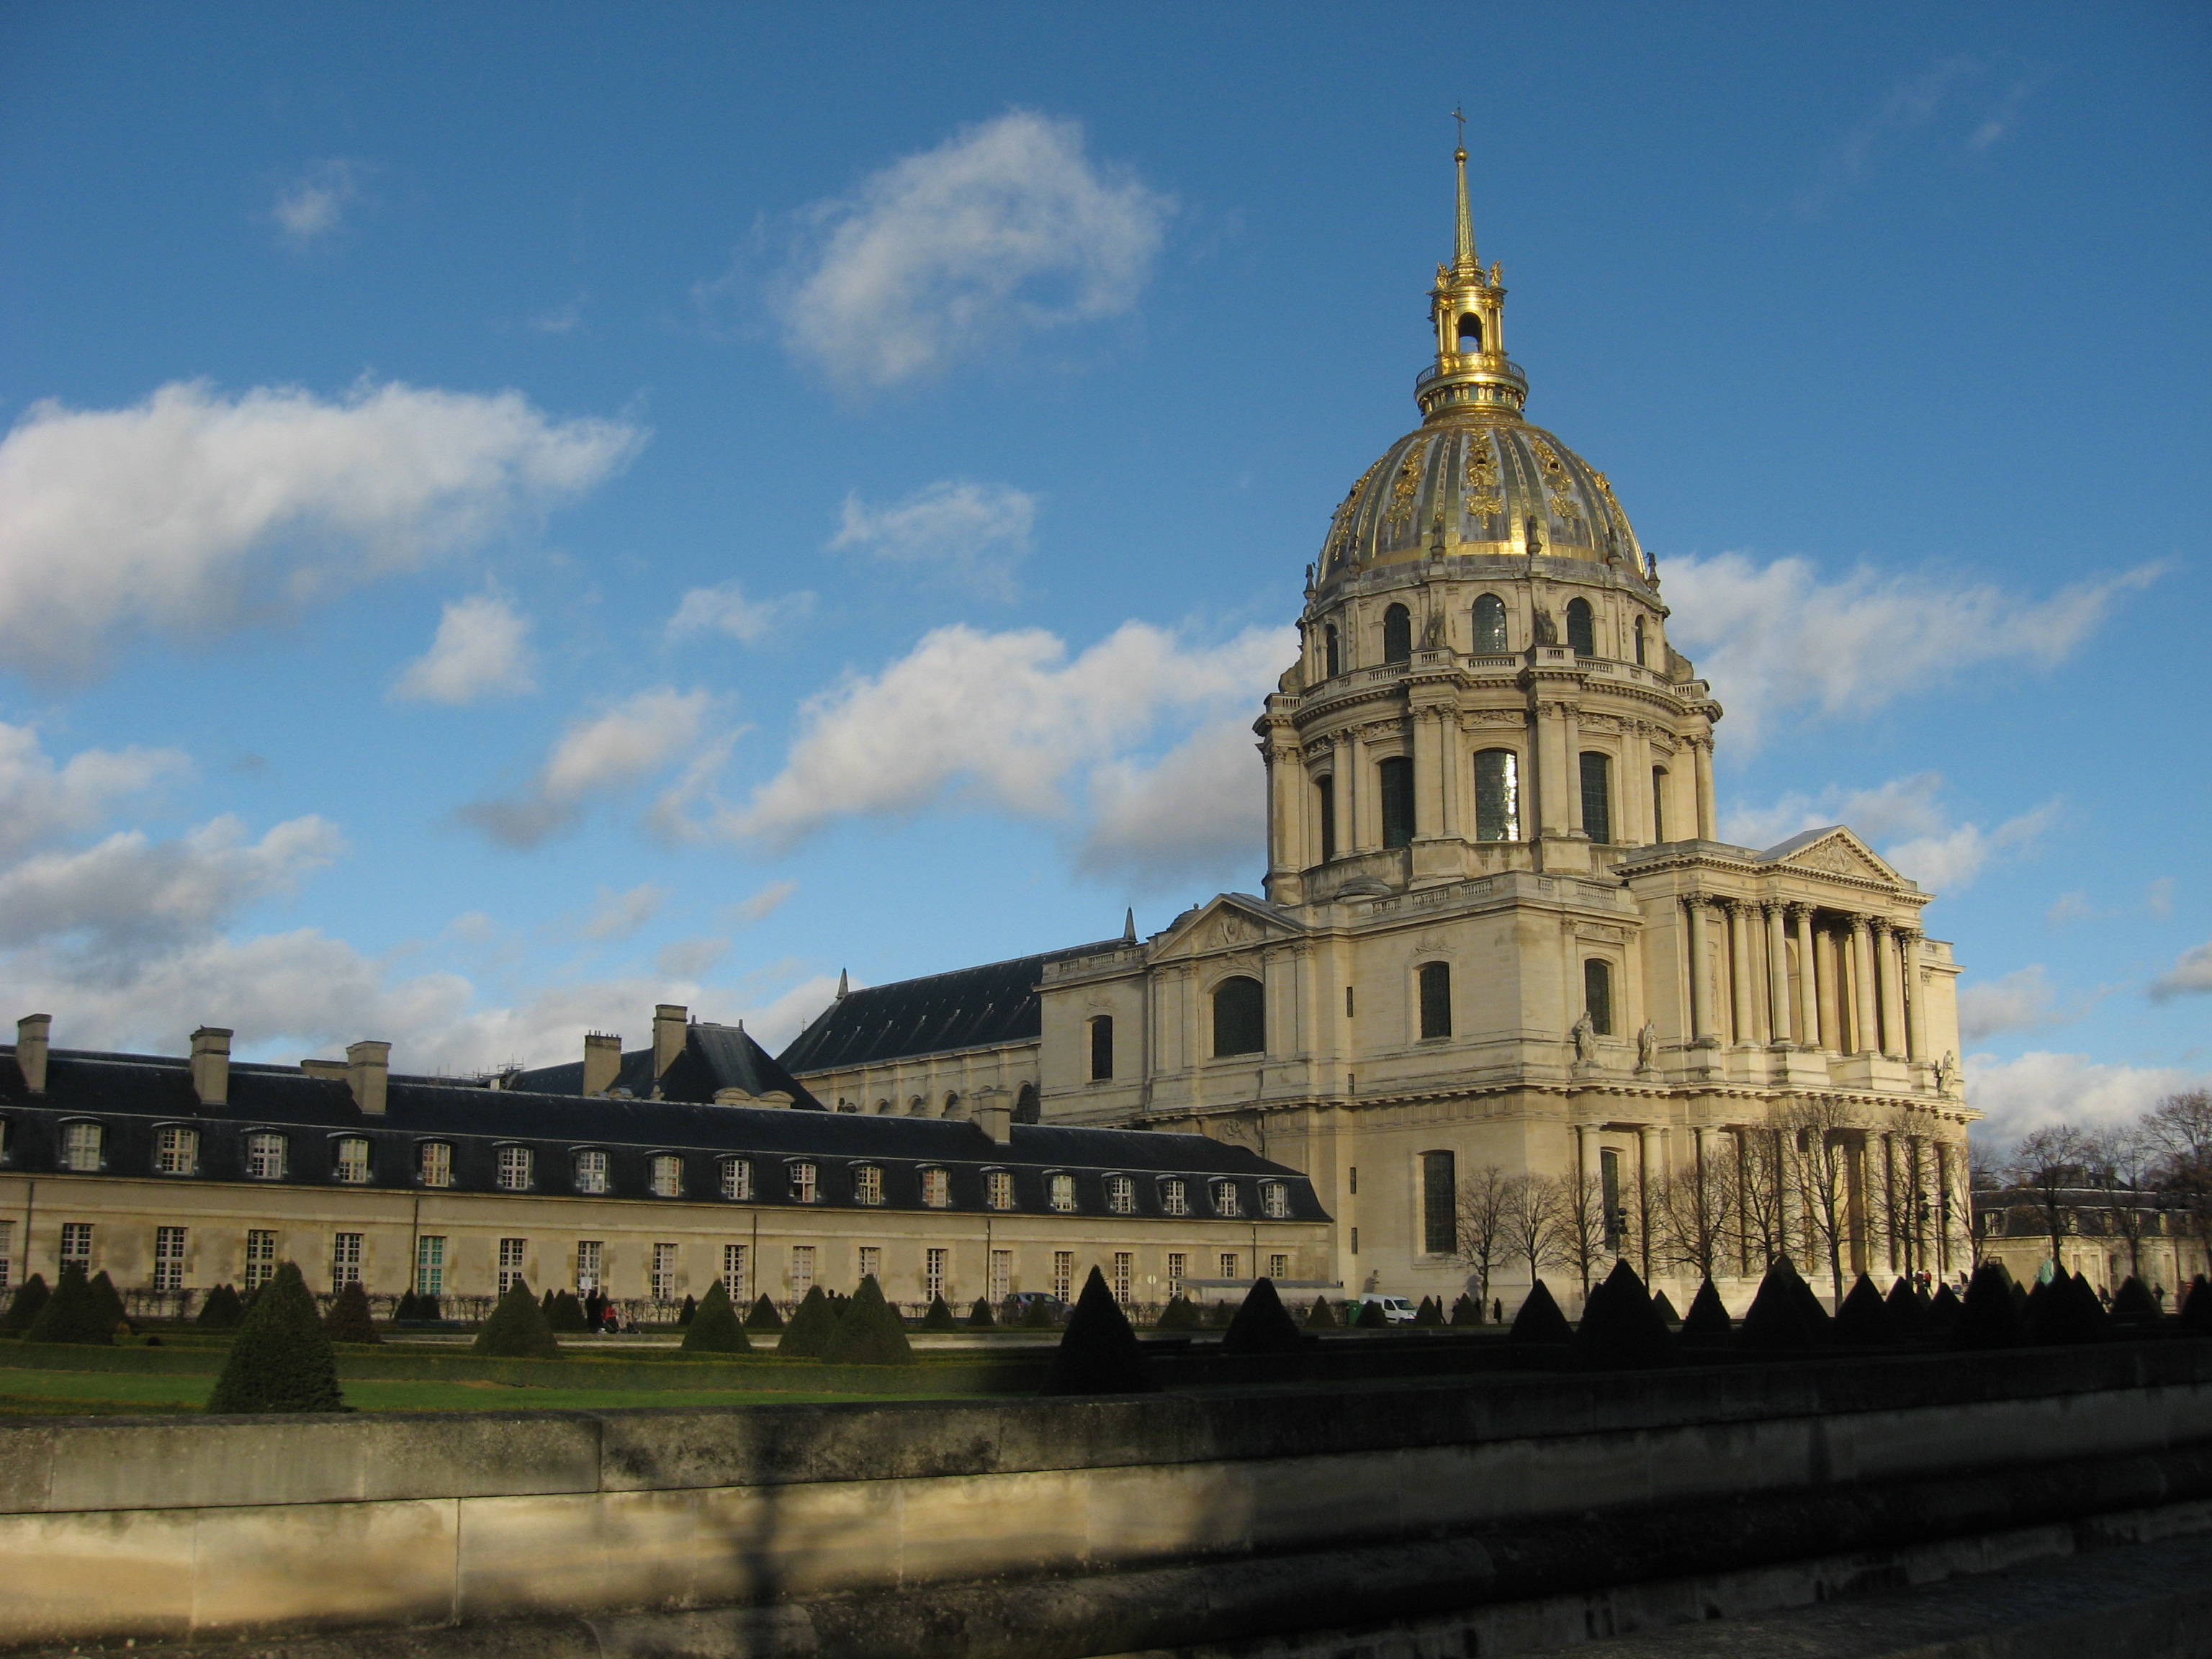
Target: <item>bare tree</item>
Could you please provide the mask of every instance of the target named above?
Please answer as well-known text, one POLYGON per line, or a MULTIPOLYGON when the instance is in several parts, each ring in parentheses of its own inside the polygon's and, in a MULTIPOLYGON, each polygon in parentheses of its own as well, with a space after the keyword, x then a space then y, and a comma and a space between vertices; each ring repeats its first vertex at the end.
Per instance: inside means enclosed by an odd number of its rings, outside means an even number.
POLYGON ((2130 1275, 2142 1279, 2143 1235, 2155 1211, 2154 1195, 2146 1190, 2146 1180, 2156 1159, 2157 1146, 2148 1130, 2141 1122, 2101 1130, 2090 1139, 2087 1164, 2090 1182, 2101 1195, 2106 1231, 2124 1241, 2129 1256, 2130 1275))
POLYGON ((1543 1267, 1559 1263, 1562 1259, 1557 1188, 1551 1181, 1525 1173, 1505 1179, 1501 1195, 1501 1237, 1505 1253, 1526 1264, 1532 1289, 1543 1267))
POLYGON ((1559 1260, 1577 1270, 1584 1299, 1589 1296, 1592 1281, 1610 1250, 1624 1242, 1626 1231, 1626 1212, 1609 1219, 1606 1214, 1601 1179, 1587 1172, 1577 1171, 1563 1175, 1552 1183, 1559 1260))
POLYGON ((1709 1158, 1671 1171, 1654 1188, 1649 1199, 1655 1255, 1663 1265, 1705 1278, 1720 1277, 1723 1256, 1737 1229, 1738 1194, 1735 1170, 1726 1162, 1709 1158))
POLYGON ((1790 1198, 1810 1235, 1808 1243, 1825 1255, 1832 1283, 1833 1301, 1840 1303, 1844 1258, 1852 1224, 1851 1161, 1854 1150, 1849 1137, 1852 1126, 1841 1103, 1828 1097, 1814 1097, 1795 1101, 1785 1115, 1784 1154, 1788 1163, 1790 1198))
POLYGON ((1479 1297, 1487 1301, 1495 1266, 1506 1250, 1506 1206, 1509 1179, 1496 1165, 1485 1165, 1460 1183, 1456 1196, 1458 1259, 1471 1269, 1477 1283, 1479 1297))
POLYGON ((2158 1183, 2179 1198, 2191 1233, 2208 1258, 2212 1258, 2212 1090, 2199 1089, 2166 1096, 2144 1116, 2142 1126, 2159 1151, 2158 1183))
POLYGON ((2006 1171, 2011 1182, 2036 1210, 2043 1230, 2051 1241, 2051 1256, 2055 1267, 2059 1262, 2063 1237, 2077 1230, 2077 1204, 2070 1195, 2087 1185, 2087 1166, 2092 1149, 2088 1137, 2073 1127, 2062 1123, 2031 1132, 2014 1148, 2006 1171))
POLYGON ((1789 1253, 1788 1206, 1790 1185, 1789 1163, 1784 1153, 1784 1130, 1771 1126, 1738 1130, 1737 1227, 1744 1269, 1764 1273, 1777 1259, 1789 1253))
MULTIPOLYGON (((1949 1186, 1950 1200, 1944 1224, 1963 1229, 1968 1242, 1970 1263, 1976 1271, 1983 1262, 1985 1234, 1974 1206, 1976 1194, 1995 1194, 2003 1187, 2001 1164, 1994 1151, 1979 1142, 1968 1141, 1966 1158, 1966 1184, 1949 1186)), ((1938 1158, 1948 1156, 1940 1143, 1936 1143, 1938 1158)))

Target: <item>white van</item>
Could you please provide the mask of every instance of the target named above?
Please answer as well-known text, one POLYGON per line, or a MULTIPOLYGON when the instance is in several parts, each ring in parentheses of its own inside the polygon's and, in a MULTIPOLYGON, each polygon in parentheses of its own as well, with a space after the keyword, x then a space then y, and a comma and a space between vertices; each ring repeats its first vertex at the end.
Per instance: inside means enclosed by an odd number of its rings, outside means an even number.
POLYGON ((1359 1297, 1354 1309, 1355 1316, 1369 1304, 1376 1304, 1382 1306, 1386 1322, 1394 1324, 1410 1324, 1416 1319, 1418 1310, 1416 1304, 1402 1297, 1369 1292, 1359 1297))

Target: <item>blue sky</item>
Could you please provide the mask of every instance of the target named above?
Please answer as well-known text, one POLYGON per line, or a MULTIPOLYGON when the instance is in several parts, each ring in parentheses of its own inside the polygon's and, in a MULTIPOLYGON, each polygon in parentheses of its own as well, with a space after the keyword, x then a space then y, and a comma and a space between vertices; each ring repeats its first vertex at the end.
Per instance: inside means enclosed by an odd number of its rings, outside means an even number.
POLYGON ((589 1024, 639 1036, 657 999, 786 1036, 846 969, 869 982, 1107 935, 1259 878, 1258 775, 1247 733, 1334 503, 1414 414, 1430 273, 1449 248, 1449 109, 1465 101, 1480 252, 1505 265, 1508 345, 1532 378, 1530 412, 1610 476, 1721 698, 1723 830, 1757 845, 1841 817, 1942 896, 1928 919, 1966 963, 1972 1088, 1997 1128, 2124 1115, 2212 1071, 2212 884, 2197 848, 2207 813, 2206 289, 2212 27, 2201 7, 386 8, 20 6, 0 21, 0 986, 57 1016, 56 1041, 177 1048, 203 1021, 283 1060, 375 1035, 421 1069, 565 1057, 589 1024))

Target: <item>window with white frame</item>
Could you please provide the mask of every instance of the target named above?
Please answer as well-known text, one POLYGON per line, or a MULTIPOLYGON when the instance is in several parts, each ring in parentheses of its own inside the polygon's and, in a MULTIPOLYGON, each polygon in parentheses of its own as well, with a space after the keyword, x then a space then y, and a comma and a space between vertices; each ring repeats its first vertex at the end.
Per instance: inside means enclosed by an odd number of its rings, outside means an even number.
POLYGON ((167 1176, 190 1176, 198 1172, 198 1134, 195 1129, 180 1126, 166 1126, 157 1130, 155 1165, 156 1173, 167 1176))
POLYGON ((949 1251, 943 1247, 930 1247, 925 1251, 925 1294, 933 1300, 945 1292, 949 1251))
POLYGON ((534 1170, 533 1150, 526 1146, 508 1146, 499 1148, 497 1152, 495 1178, 499 1188, 509 1191, 527 1191, 532 1186, 534 1170))
POLYGON ((789 1166, 789 1180, 790 1195, 793 1201, 803 1204, 811 1204, 817 1201, 819 1188, 818 1166, 811 1162, 794 1163, 789 1166))
POLYGON ((1235 1182, 1225 1181, 1215 1182, 1212 1188, 1213 1206, 1217 1214, 1224 1217, 1237 1217, 1241 1213, 1238 1191, 1235 1182))
POLYGON ((1131 1297, 1133 1280, 1133 1252, 1117 1251, 1113 1253, 1110 1287, 1117 1302, 1127 1304, 1131 1297))
POLYGON ((1268 1278, 1279 1281, 1287 1279, 1290 1273, 1290 1257, 1286 1253, 1273 1253, 1268 1256, 1268 1278))
POLYGON ((357 1232, 339 1232, 333 1235, 331 1255, 331 1281, 334 1291, 362 1282, 362 1273, 364 1235, 357 1232))
POLYGON ((1012 1294, 1013 1254, 1012 1250, 994 1249, 990 1253, 988 1287, 988 1295, 994 1304, 1002 1303, 1012 1294))
POLYGON ((1288 1189, 1285 1183, 1279 1182, 1264 1182, 1260 1186, 1262 1212, 1267 1218, 1275 1219, 1287 1218, 1290 1213, 1288 1189))
POLYGON ((502 1237, 498 1242, 497 1286, 499 1294, 503 1297, 524 1277, 526 1240, 517 1237, 502 1237))
POLYGON ((249 1179, 274 1181, 283 1179, 287 1172, 287 1143, 284 1135, 271 1132, 254 1132, 245 1136, 246 1170, 249 1179))
POLYGON ((1219 1276, 1224 1279, 1233 1279, 1238 1277, 1239 1257, 1236 1252, 1220 1252, 1218 1257, 1219 1276))
POLYGON ((105 1133, 103 1125, 89 1122, 72 1122, 64 1126, 63 1134, 63 1163, 65 1169, 76 1172, 97 1173, 101 1166, 104 1151, 105 1133))
POLYGON ((158 1226, 155 1230, 153 1289, 159 1292, 174 1292, 183 1289, 187 1237, 186 1229, 180 1226, 158 1226))
POLYGON ((649 1291, 651 1299, 656 1303, 669 1303, 676 1301, 679 1293, 678 1280, 679 1246, 674 1243, 655 1243, 652 1248, 649 1291))
POLYGON ((738 1243, 728 1243, 724 1246, 722 1262, 722 1282, 726 1294, 732 1304, 741 1310, 748 1294, 748 1246, 738 1243))
POLYGON ((1183 1281, 1188 1275, 1188 1254, 1183 1252, 1168 1252, 1165 1256, 1167 1287, 1170 1297, 1181 1294, 1183 1281))
POLYGON ((650 1188, 654 1196, 678 1197, 683 1194, 683 1160, 679 1155, 659 1154, 650 1158, 648 1169, 650 1188))
POLYGON ((14 1283, 13 1221, 0 1221, 0 1292, 10 1289, 14 1283))
POLYGON ((1053 1259, 1052 1291, 1055 1298, 1064 1303, 1072 1299, 1074 1258, 1073 1251, 1055 1250, 1053 1259))
POLYGON ((600 1288, 604 1273, 604 1242, 596 1240, 579 1240, 576 1249, 575 1289, 580 1296, 600 1288))
POLYGON ((605 1194, 609 1188, 607 1153, 603 1150, 588 1149, 576 1152, 574 1159, 574 1183, 577 1193, 588 1194, 605 1194))
POLYGON ((864 1280, 872 1277, 877 1279, 879 1287, 881 1284, 881 1262, 882 1252, 880 1247, 863 1246, 858 1248, 858 1279, 864 1280))
POLYGON ((815 1246, 792 1246, 790 1259, 790 1292, 794 1300, 801 1298, 812 1288, 815 1279, 815 1246))
POLYGON ((249 1230, 246 1236, 243 1285, 249 1292, 258 1288, 273 1278, 276 1258, 276 1232, 273 1230, 249 1230))
POLYGON ((1179 1217, 1189 1214, 1188 1183, 1182 1178, 1165 1178, 1160 1183, 1162 1211, 1165 1215, 1179 1217))
POLYGON ((93 1224, 88 1223, 64 1223, 61 1229, 59 1262, 64 1271, 73 1266, 89 1274, 93 1242, 93 1224))
POLYGON ((1054 1212, 1072 1213, 1076 1208, 1076 1191, 1074 1176, 1066 1173, 1054 1173, 1048 1176, 1048 1206, 1054 1212))
POLYGON ((1125 1215, 1133 1213, 1135 1209, 1135 1183, 1133 1178, 1125 1175, 1115 1175, 1108 1176, 1106 1183, 1107 1206, 1110 1213, 1125 1215))
POLYGON ((424 1235, 417 1238, 416 1288, 417 1296, 439 1297, 444 1294, 444 1274, 446 1270, 447 1238, 443 1236, 424 1235))
POLYGON ((950 1179, 949 1171, 942 1169, 932 1168, 921 1171, 921 1187, 922 1201, 926 1206, 942 1208, 949 1206, 951 1202, 950 1179))
POLYGON ((453 1184, 453 1148, 449 1143, 430 1141, 421 1143, 418 1147, 418 1176, 421 1185, 427 1188, 447 1188, 453 1184))
POLYGON ((866 1206, 878 1206, 883 1203, 883 1173, 879 1166, 860 1165, 854 1170, 854 1194, 855 1202, 866 1206))
POLYGON ((338 1138, 333 1144, 333 1180, 343 1184, 368 1184, 371 1176, 371 1144, 365 1137, 347 1136, 338 1138))
POLYGON ((1012 1210, 1014 1203, 1014 1182, 1011 1172, 1004 1170, 992 1170, 986 1174, 986 1199, 988 1208, 999 1211, 1012 1210))
POLYGON ((720 1162, 720 1194, 726 1200, 750 1200, 753 1195, 752 1166, 750 1161, 743 1158, 725 1158, 720 1162))

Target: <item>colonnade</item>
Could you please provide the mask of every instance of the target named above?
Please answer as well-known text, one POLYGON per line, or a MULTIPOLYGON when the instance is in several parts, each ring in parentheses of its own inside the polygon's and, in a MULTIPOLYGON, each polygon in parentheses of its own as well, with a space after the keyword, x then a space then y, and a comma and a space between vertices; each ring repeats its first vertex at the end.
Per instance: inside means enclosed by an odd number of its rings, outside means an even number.
POLYGON ((1901 1060, 1926 1060, 1925 1007, 1917 962, 1920 933, 1880 915, 1837 913, 1800 902, 1694 896, 1686 900, 1691 1036, 1699 1045, 1792 1046, 1845 1054, 1871 1054, 1901 1060))

